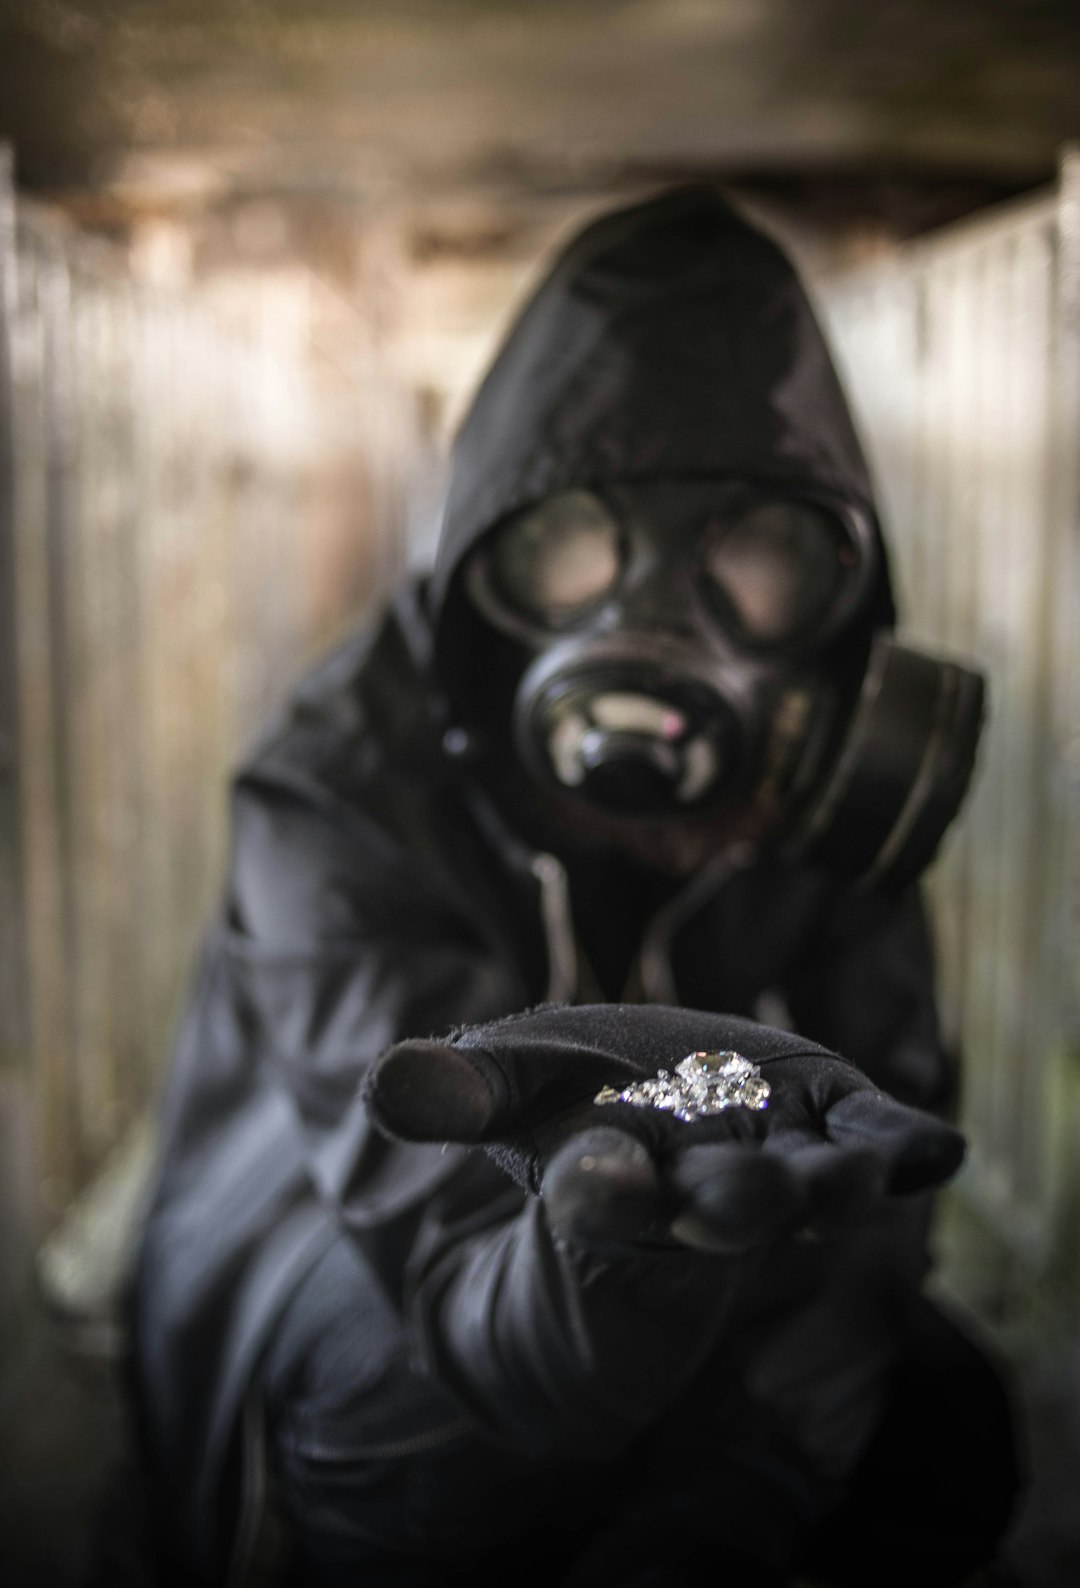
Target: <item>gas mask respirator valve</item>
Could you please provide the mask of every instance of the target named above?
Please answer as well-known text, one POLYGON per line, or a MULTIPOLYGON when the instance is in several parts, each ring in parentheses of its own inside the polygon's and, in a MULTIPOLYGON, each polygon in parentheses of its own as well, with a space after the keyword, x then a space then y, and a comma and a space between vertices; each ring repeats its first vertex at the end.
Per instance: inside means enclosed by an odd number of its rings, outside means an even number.
POLYGON ((720 795, 736 770, 738 729, 731 712, 719 694, 693 678, 675 679, 641 662, 554 666, 545 658, 522 679, 516 715, 516 738, 523 760, 540 778, 611 812, 626 815, 659 816, 684 812, 720 795))

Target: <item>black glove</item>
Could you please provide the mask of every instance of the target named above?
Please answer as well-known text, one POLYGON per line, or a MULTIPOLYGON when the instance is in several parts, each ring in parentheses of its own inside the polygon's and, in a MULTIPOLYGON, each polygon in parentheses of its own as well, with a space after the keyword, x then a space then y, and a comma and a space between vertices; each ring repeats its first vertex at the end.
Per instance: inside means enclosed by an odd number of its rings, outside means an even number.
POLYGON ((700 1249, 733 1254, 799 1230, 830 1237, 866 1216, 882 1195, 923 1191, 947 1180, 963 1160, 964 1142, 958 1132, 931 1116, 897 1103, 874 1087, 853 1065, 803 1038, 736 1018, 666 1006, 606 1005, 549 1007, 454 1032, 445 1041, 407 1040, 390 1048, 371 1072, 367 1096, 374 1120, 385 1133, 400 1139, 483 1144, 518 1183, 543 1197, 553 1226, 588 1246, 675 1240, 700 1249), (601 1106, 592 1100, 600 1087, 624 1088, 697 1051, 735 1051, 759 1066, 772 1091, 763 1110, 735 1107, 693 1122, 625 1101, 601 1106))

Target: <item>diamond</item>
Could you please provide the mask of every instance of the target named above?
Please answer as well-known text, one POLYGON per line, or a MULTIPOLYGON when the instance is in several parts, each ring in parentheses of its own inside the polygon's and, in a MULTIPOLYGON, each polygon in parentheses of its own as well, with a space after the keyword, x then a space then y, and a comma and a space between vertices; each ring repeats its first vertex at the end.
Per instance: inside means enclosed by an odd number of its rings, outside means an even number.
POLYGON ((607 1085, 595 1095, 594 1102, 604 1104, 620 1101, 673 1113, 678 1118, 688 1122, 717 1114, 734 1106, 759 1111, 767 1106, 771 1088, 762 1077, 758 1067, 733 1050, 714 1052, 699 1050, 688 1055, 676 1065, 674 1075, 662 1068, 656 1076, 633 1083, 619 1092, 607 1085))

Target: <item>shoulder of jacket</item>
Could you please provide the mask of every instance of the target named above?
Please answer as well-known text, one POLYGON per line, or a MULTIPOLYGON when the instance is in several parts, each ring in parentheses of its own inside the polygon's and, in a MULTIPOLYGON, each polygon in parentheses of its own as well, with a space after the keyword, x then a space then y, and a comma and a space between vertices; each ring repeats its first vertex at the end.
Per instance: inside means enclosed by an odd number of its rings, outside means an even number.
POLYGON ((234 787, 275 787, 321 806, 341 806, 395 831, 413 790, 432 780, 442 758, 438 755, 439 733, 428 687, 422 635, 417 633, 419 605, 413 587, 407 587, 368 622, 349 635, 297 685, 234 773, 234 787))

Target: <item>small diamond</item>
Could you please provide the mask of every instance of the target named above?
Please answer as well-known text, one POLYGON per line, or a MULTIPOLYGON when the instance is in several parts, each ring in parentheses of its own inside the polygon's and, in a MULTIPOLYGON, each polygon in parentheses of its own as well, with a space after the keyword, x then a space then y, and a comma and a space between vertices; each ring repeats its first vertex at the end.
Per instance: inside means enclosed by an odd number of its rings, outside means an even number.
POLYGON ((760 1077, 753 1077, 746 1080, 742 1087, 740 1100, 743 1106, 757 1110, 766 1108, 770 1090, 769 1084, 760 1077))

